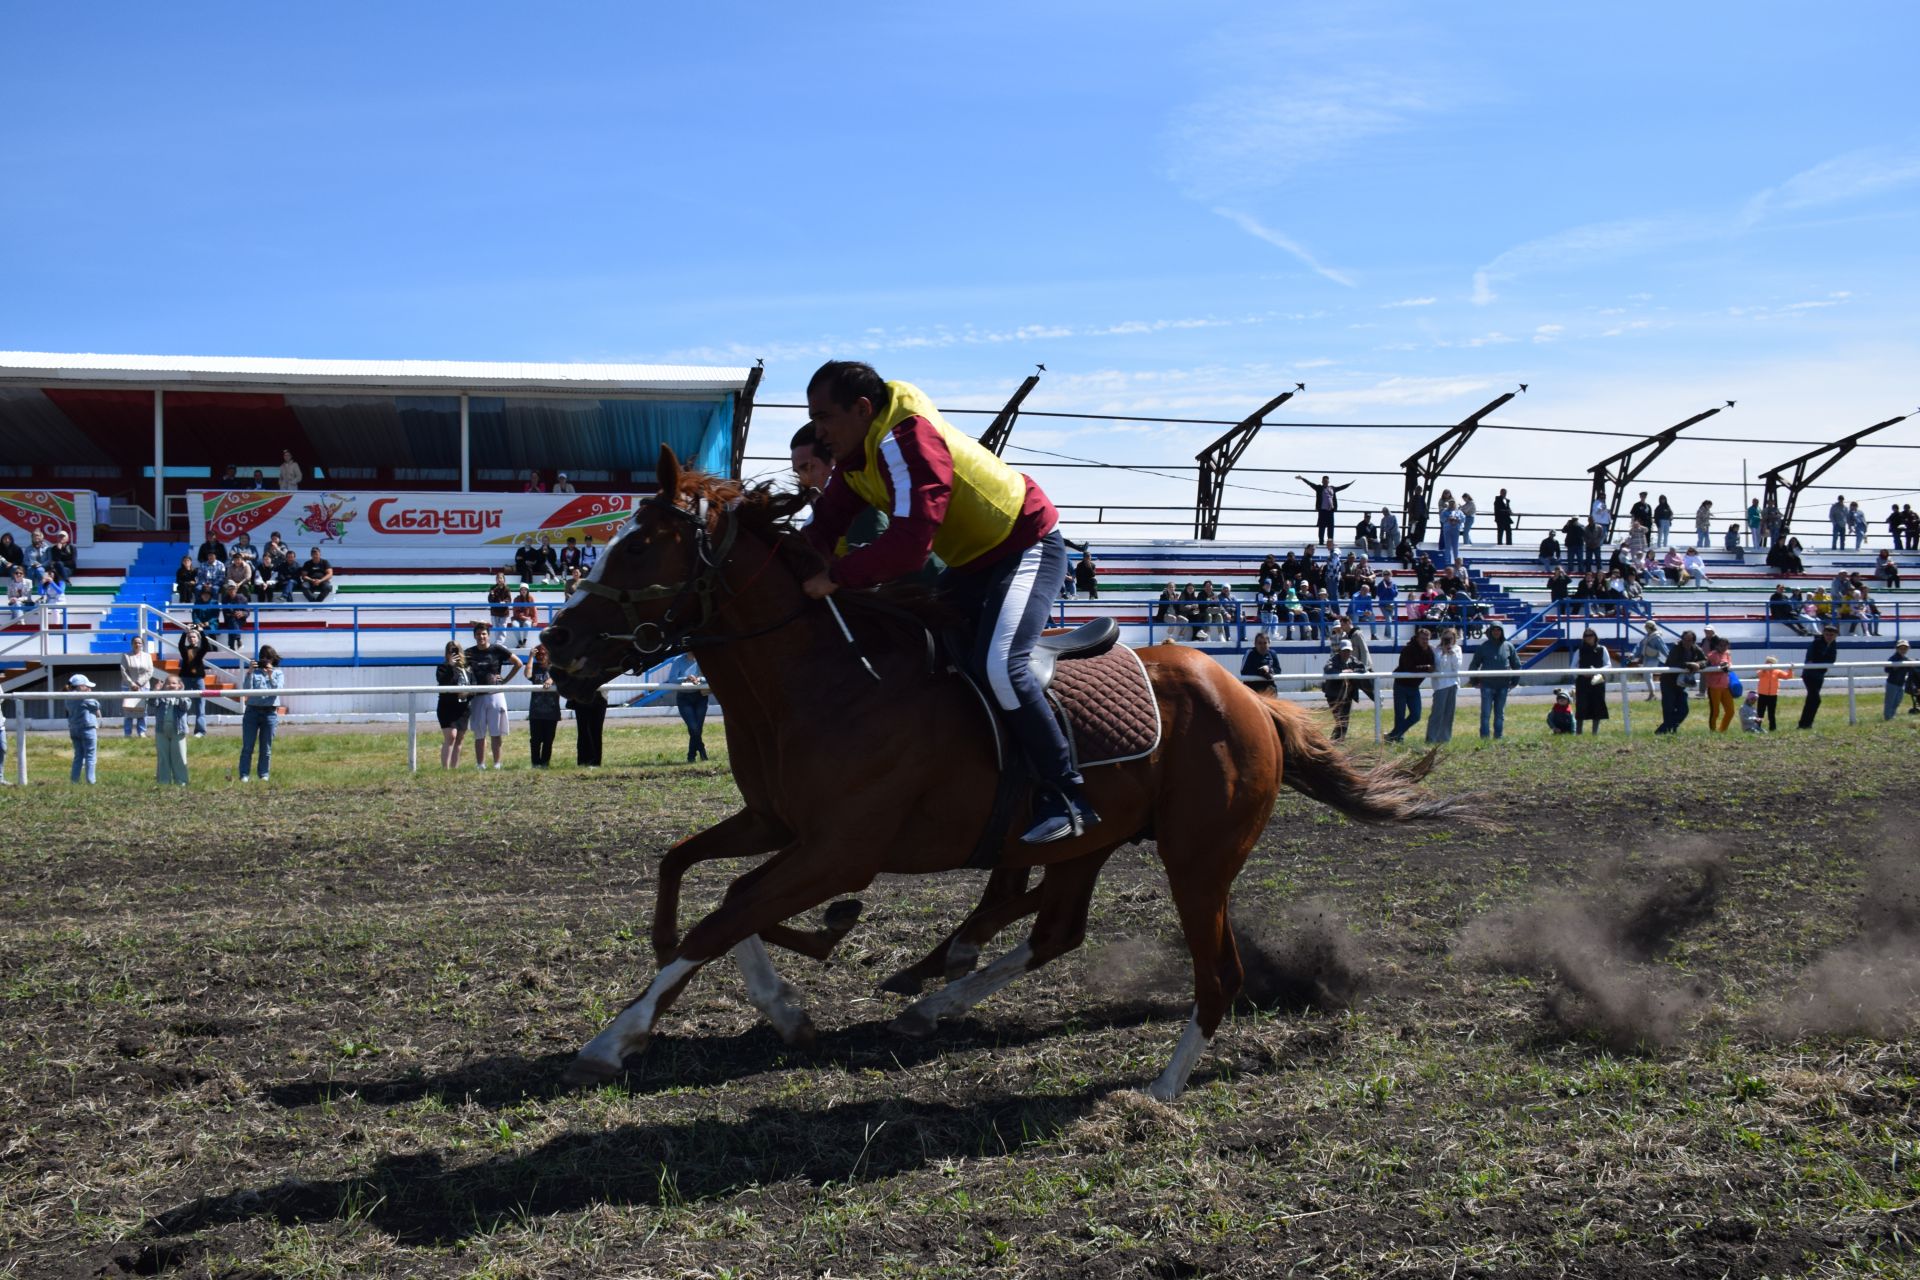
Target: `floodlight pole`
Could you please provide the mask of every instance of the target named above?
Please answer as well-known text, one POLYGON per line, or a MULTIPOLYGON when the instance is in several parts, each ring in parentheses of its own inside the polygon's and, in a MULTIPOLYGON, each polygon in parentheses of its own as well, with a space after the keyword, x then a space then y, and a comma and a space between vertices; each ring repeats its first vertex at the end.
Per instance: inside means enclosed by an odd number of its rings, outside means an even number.
POLYGON ((1734 406, 1735 401, 1728 401, 1723 405, 1698 414, 1650 436, 1590 467, 1593 501, 1606 502, 1613 519, 1617 522, 1627 486, 1671 446, 1682 431, 1734 406))
MULTIPOLYGON (((997 416, 979 438, 979 443, 996 456, 1002 455, 1022 402, 1040 381, 1040 373, 1036 373, 1027 376, 997 416)), ((1039 366, 1039 371, 1044 371, 1044 366, 1039 366)))
POLYGON ((1527 387, 1521 383, 1519 391, 1505 393, 1449 429, 1402 463, 1405 473, 1402 521, 1410 542, 1417 547, 1424 537, 1427 517, 1431 514, 1432 493, 1436 482, 1481 424, 1483 418, 1503 406, 1527 387))
POLYGON ((1789 530, 1799 495, 1822 475, 1854 450, 1865 437, 1904 421, 1909 415, 1900 415, 1875 424, 1810 451, 1763 474, 1765 486, 1763 503, 1780 511, 1779 533, 1783 538, 1789 530), (1780 501, 1780 489, 1786 487, 1785 502, 1780 501))
POLYGON ((758 359, 748 375, 745 385, 737 395, 733 416, 729 478, 737 479, 741 477, 747 438, 756 393, 764 373, 764 359, 758 359))
POLYGON ((1265 417, 1305 388, 1303 383, 1297 383, 1295 389, 1275 397, 1194 456, 1200 465, 1195 513, 1194 538, 1212 541, 1217 535, 1227 477, 1263 424, 1265 417))

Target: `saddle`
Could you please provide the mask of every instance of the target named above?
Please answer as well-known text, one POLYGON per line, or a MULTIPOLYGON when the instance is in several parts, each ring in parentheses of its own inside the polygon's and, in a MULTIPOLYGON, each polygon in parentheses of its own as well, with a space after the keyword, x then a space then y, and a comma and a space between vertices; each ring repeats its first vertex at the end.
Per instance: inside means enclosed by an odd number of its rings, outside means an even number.
MULTIPOLYGON (((1112 618, 1099 618, 1070 631, 1043 633, 1032 652, 1028 667, 1041 686, 1065 733, 1074 767, 1080 771, 1141 758, 1157 748, 1161 734, 1160 712, 1142 661, 1131 648, 1118 644, 1119 627, 1112 618)), ((1026 759, 1010 746, 995 703, 963 669, 960 674, 974 691, 987 718, 994 742, 1000 776, 991 813, 967 866, 984 869, 995 866, 1014 817, 1035 783, 1026 759)))

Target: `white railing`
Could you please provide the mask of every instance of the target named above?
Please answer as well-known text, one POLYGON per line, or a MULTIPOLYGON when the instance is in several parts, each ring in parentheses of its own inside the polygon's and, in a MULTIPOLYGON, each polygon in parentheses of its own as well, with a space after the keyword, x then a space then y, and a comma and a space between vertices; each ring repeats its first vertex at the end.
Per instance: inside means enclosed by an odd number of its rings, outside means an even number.
MULTIPOLYGON (((492 686, 405 685, 366 687, 302 687, 263 691, 242 689, 214 690, 102 690, 98 689, 7 693, 4 697, 16 700, 14 733, 19 749, 15 754, 16 781, 24 786, 27 780, 26 750, 27 702, 61 703, 91 698, 107 701, 131 700, 148 701, 164 698, 235 699, 271 696, 277 699, 392 694, 410 695, 407 714, 408 734, 408 765, 410 772, 418 772, 419 701, 421 696, 461 693, 467 696, 495 693, 528 697, 548 690, 525 682, 492 686)), ((679 682, 617 682, 600 686, 601 695, 633 693, 696 691, 712 694, 710 685, 679 682)))

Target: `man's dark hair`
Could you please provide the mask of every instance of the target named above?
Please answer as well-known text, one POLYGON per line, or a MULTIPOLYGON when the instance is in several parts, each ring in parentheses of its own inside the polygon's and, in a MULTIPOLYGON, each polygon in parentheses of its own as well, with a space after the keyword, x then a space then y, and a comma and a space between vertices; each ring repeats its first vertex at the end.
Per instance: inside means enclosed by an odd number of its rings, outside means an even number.
POLYGON ((885 382, 869 364, 856 361, 828 361, 813 374, 808 383, 807 392, 823 391, 835 405, 844 408, 850 406, 859 398, 866 397, 877 413, 885 407, 890 398, 885 382))
POLYGON ((814 424, 810 421, 798 430, 790 440, 790 451, 805 448, 810 450, 816 458, 830 464, 834 462, 831 452, 819 438, 814 424))

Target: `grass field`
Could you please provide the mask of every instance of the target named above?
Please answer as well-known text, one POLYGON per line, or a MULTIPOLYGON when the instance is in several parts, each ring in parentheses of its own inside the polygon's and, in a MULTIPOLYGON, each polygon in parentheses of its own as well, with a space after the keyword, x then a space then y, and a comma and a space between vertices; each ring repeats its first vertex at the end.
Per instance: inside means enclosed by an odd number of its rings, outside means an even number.
MULTIPOLYGON (((1700 713, 1680 738, 1547 738, 1531 705, 1504 745, 1457 738, 1432 779, 1437 790, 1478 793, 1485 826, 1360 828, 1287 792, 1235 898, 1261 992, 1318 989, 1320 1008, 1250 1007, 1228 1022, 1179 1103, 1161 1107, 1133 1091, 1162 1067, 1186 1014, 1182 953, 1151 846, 1124 850, 1101 882, 1088 946, 917 1043, 886 1032, 902 1002, 873 984, 926 949, 972 902, 980 875, 882 881, 866 891, 867 917, 826 967, 775 953, 821 1029, 815 1051, 788 1052, 754 1012, 730 966, 703 973, 620 1084, 582 1096, 555 1089, 566 1060, 652 973, 645 933, 658 852, 731 809, 725 761, 685 766, 679 725, 610 730, 605 770, 561 768, 533 774, 515 737, 511 773, 406 774, 403 734, 284 732, 269 786, 226 783, 233 736, 192 743, 195 787, 158 792, 147 746, 103 736, 102 786, 69 787, 64 740, 33 742, 30 788, 1 793, 0 1276, 911 1276, 1605 1276, 1912 1275, 1920 1174, 1914 771, 1920 717, 1879 722, 1876 691, 1856 728, 1832 698, 1822 728, 1768 739, 1707 733, 1700 713)), ((738 867, 720 865, 693 880, 688 904, 709 902, 738 867)))

